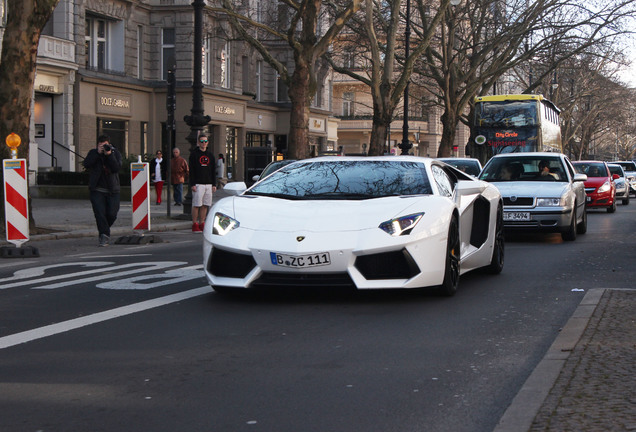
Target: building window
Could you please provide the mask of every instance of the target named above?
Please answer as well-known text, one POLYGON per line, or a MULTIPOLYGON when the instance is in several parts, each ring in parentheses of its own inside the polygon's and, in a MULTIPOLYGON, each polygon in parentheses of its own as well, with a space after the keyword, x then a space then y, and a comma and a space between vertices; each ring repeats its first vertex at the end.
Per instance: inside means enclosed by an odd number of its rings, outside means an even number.
POLYGON ((6 14, 7 9, 6 0, 0 0, 0 20, 1 18, 0 24, 3 28, 7 25, 6 24, 7 16, 6 18, 7 12, 6 14))
POLYGON ((107 37, 108 39, 108 23, 106 20, 97 18, 87 17, 85 23, 85 48, 86 60, 85 67, 88 69, 94 69, 102 71, 106 70, 108 66, 107 58, 108 54, 107 37))
POLYGON ((230 88, 231 78, 231 58, 230 43, 226 42, 224 47, 221 53, 221 87, 226 88, 230 88))
POLYGON ((346 117, 352 117, 354 114, 354 93, 352 92, 344 92, 343 95, 343 113, 342 115, 346 117))
POLYGON ((247 56, 243 56, 241 66, 242 64, 242 88, 243 94, 252 94, 250 86, 250 67, 249 60, 247 56))
POLYGON ((143 27, 138 25, 137 30, 137 76, 139 79, 143 79, 143 63, 144 57, 143 48, 144 44, 143 33, 143 27))
POLYGON ((140 131, 141 129, 140 144, 140 154, 145 156, 148 152, 148 122, 143 122, 142 120, 140 131))
POLYGON ((210 66, 211 58, 210 51, 211 53, 211 38, 209 35, 203 40, 202 53, 202 83, 207 85, 211 84, 211 70, 210 66))
POLYGON ((256 90, 255 92, 257 101, 261 101, 262 97, 261 93, 262 91, 262 72, 263 62, 261 61, 257 61, 256 66, 256 90))
POLYGON ((167 74, 168 70, 173 69, 176 63, 175 52, 175 28, 163 28, 162 31, 162 79, 167 81, 167 74))
POLYGON ((288 88, 286 84, 282 79, 278 73, 277 72, 276 79, 276 102, 289 102, 288 88))

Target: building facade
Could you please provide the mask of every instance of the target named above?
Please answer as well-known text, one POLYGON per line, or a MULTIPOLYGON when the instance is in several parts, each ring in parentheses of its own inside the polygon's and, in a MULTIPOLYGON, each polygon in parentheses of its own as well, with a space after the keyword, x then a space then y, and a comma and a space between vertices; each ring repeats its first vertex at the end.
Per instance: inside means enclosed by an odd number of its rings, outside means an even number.
MULTIPOLYGON (((191 0, 61 0, 41 36, 38 54, 32 121, 30 171, 57 170, 80 171, 82 159, 94 146, 98 135, 106 134, 125 157, 135 161, 138 155, 148 157, 160 149, 169 155, 168 146, 178 146, 187 155, 190 145, 186 138, 191 132, 184 119, 192 110, 194 12, 191 0), (166 126, 167 73, 173 69, 176 79, 176 125, 171 137, 166 126)), ((211 141, 210 149, 216 154, 225 155, 227 179, 248 180, 272 159, 285 157, 289 127, 290 105, 286 88, 273 69, 248 45, 234 37, 228 22, 210 9, 211 2, 207 2, 203 12, 202 71, 204 111, 211 119, 205 130, 211 141)), ((312 155, 336 148, 338 123, 331 117, 328 73, 323 73, 318 94, 312 103, 309 130, 312 155)), ((285 49, 276 54, 278 59, 293 67, 293 59, 285 49)))

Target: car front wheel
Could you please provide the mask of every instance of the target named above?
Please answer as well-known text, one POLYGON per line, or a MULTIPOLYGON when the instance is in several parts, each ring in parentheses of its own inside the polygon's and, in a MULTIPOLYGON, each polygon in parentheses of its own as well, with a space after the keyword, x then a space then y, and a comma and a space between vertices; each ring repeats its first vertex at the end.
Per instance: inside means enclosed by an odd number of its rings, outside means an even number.
POLYGON ((505 244, 503 222, 503 209, 500 203, 498 207, 496 224, 495 229, 495 236, 493 248, 493 253, 491 262, 485 269, 488 273, 495 274, 499 274, 503 270, 504 264, 504 256, 505 244))
POLYGON ((459 281, 460 265, 460 242, 458 221, 456 217, 452 217, 450 224, 447 242, 447 247, 445 265, 444 279, 442 284, 439 288, 440 294, 447 296, 452 296, 456 294, 459 281))
POLYGON ((576 240, 577 233, 576 220, 577 222, 576 203, 573 208, 572 214, 571 221, 569 225, 566 230, 561 233, 562 239, 565 241, 572 241, 576 240))

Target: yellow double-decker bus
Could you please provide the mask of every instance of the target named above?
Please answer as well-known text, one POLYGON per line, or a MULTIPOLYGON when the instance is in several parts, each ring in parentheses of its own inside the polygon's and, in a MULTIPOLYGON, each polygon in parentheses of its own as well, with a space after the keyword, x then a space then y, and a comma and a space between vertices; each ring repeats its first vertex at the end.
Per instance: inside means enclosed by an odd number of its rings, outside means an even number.
POLYGON ((559 122, 559 116, 560 110, 551 102, 541 95, 518 94, 516 95, 503 95, 479 96, 475 98, 475 115, 473 123, 474 151, 486 159, 500 153, 547 151, 562 152, 561 133, 559 122))

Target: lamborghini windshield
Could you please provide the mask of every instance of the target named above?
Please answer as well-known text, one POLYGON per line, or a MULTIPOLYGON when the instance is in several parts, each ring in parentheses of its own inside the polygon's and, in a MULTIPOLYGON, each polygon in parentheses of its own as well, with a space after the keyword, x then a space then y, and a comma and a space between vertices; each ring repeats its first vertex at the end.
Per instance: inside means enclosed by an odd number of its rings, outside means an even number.
POLYGON ((432 190, 424 165, 418 162, 375 160, 331 160, 313 161, 309 160, 284 167, 250 188, 245 194, 249 195, 270 196, 289 199, 369 199, 389 196, 431 194, 432 190))

